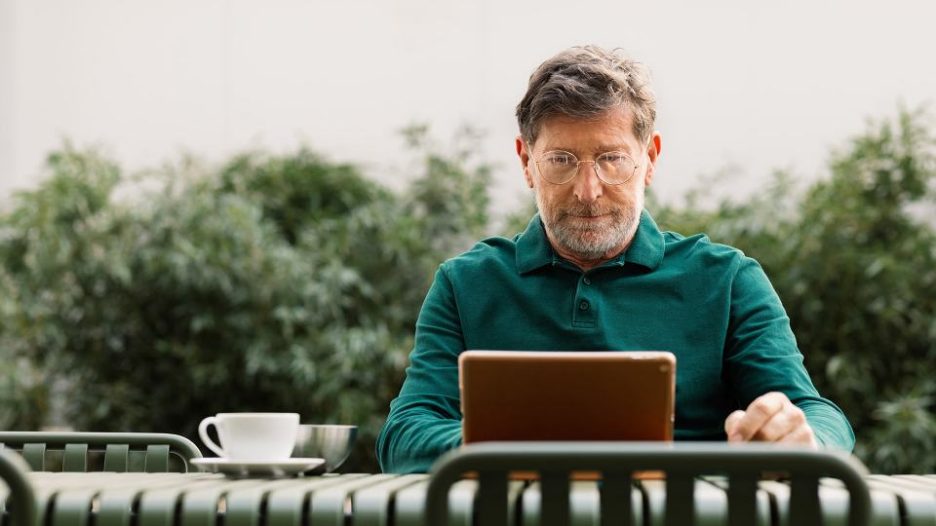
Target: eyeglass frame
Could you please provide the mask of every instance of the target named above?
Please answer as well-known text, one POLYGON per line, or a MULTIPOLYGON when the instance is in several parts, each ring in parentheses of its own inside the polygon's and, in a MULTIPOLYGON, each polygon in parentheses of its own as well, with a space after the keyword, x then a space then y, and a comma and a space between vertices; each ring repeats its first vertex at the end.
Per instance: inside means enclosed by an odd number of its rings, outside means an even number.
POLYGON ((617 150, 612 150, 600 153, 592 160, 581 160, 574 154, 565 150, 557 149, 547 151, 542 153, 539 160, 532 159, 538 174, 545 181, 551 184, 558 185, 564 185, 569 183, 575 179, 579 172, 580 165, 583 163, 591 163, 598 179, 603 183, 612 186, 618 186, 623 185, 631 181, 636 174, 641 165, 629 154, 623 151, 617 150), (553 182, 543 177, 539 164, 546 155, 556 153, 556 152, 570 155, 576 162, 574 170, 570 170, 571 176, 566 180, 560 183, 553 182), (612 153, 621 155, 631 160, 634 164, 634 170, 626 179, 620 182, 610 182, 605 180, 598 165, 598 159, 603 156, 612 153))

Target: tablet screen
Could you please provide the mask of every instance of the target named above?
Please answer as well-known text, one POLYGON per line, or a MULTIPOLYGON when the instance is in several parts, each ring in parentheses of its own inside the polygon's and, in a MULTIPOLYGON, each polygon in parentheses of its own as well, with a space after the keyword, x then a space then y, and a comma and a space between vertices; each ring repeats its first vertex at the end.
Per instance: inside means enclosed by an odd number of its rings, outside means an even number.
POLYGON ((672 353, 659 351, 584 351, 580 352, 554 351, 477 351, 464 351, 459 358, 459 372, 464 443, 487 441, 546 440, 672 440, 675 390, 675 358, 672 353))

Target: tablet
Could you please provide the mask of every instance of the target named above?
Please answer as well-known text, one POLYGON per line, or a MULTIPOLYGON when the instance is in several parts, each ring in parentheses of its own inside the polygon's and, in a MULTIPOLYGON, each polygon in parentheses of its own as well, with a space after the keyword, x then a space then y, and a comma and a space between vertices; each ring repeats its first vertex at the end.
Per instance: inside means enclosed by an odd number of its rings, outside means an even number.
POLYGON ((673 435, 676 361, 673 353, 658 351, 603 351, 599 352, 521 351, 487 351, 469 350, 459 355, 459 376, 464 443, 491 441, 567 441, 584 440, 607 441, 671 441, 673 435))

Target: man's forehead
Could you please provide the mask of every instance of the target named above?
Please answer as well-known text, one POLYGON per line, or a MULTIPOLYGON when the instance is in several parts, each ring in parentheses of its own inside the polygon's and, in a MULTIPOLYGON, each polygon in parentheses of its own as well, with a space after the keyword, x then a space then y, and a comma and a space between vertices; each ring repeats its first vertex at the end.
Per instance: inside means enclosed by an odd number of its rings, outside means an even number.
POLYGON ((600 114, 588 117, 580 117, 561 114, 548 117, 542 122, 535 144, 538 148, 549 149, 577 149, 595 151, 606 151, 612 149, 631 150, 639 147, 640 142, 633 132, 633 113, 622 106, 600 114))

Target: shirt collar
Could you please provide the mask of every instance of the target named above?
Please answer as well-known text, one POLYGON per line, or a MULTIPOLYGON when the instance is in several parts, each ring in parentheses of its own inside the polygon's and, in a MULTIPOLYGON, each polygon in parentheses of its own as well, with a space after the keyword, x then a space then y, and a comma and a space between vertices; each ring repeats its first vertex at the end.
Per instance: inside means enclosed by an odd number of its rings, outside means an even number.
MULTIPOLYGON (((621 267, 631 263, 642 266, 652 271, 661 264, 664 254, 664 238, 657 225, 645 208, 641 213, 639 224, 635 236, 630 245, 623 253, 604 263, 600 267, 617 266, 621 267)), ((535 214, 526 229, 516 240, 516 263, 519 274, 525 274, 544 266, 553 264, 560 259, 549 243, 540 216, 535 214)))

